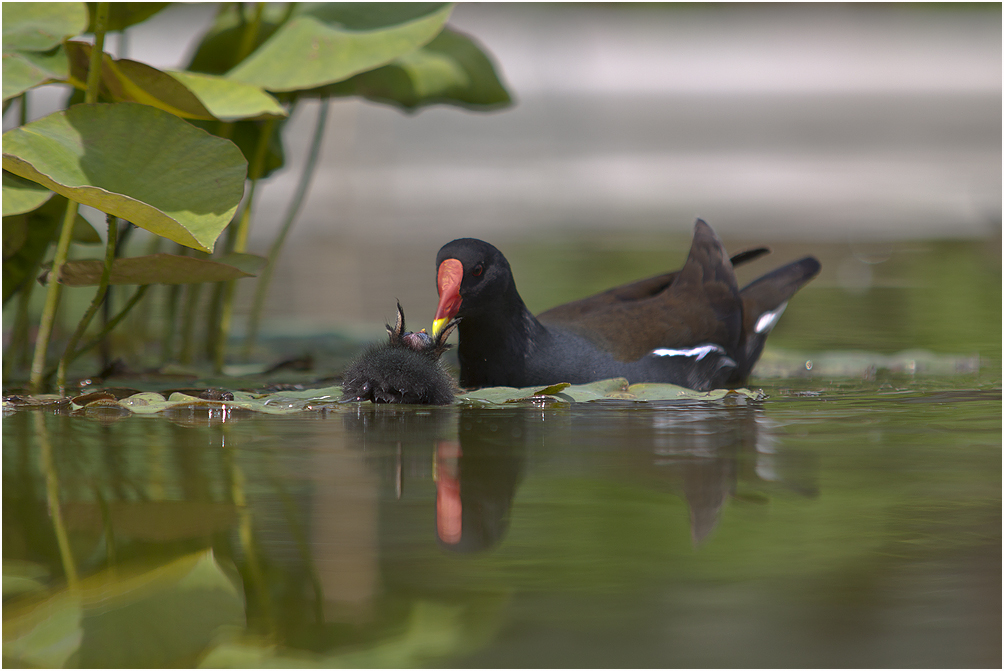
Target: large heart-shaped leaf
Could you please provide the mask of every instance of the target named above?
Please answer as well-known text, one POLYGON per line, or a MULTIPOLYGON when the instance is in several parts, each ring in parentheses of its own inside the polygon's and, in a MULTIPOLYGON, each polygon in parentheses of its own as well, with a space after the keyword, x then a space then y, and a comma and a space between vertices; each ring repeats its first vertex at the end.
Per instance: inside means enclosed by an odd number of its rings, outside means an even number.
POLYGON ((64 3, 36 2, 12 3, 4 3, 3 11, 2 30, 3 53, 17 51, 47 51, 59 45, 64 38, 76 35, 84 31, 88 25, 88 13, 84 3, 68 2, 64 3))
POLYGON ((408 110, 431 104, 450 104, 473 108, 498 108, 511 103, 510 95, 499 79, 491 60, 471 38, 445 27, 439 35, 423 47, 403 55, 388 65, 356 75, 349 80, 321 89, 321 93, 336 95, 359 95, 378 102, 392 104, 408 110))
POLYGON ((342 3, 321 4, 303 3, 290 21, 284 24, 253 54, 228 73, 228 77, 273 91, 290 91, 314 88, 346 79, 356 74, 384 65, 432 40, 441 30, 452 10, 452 5, 421 3, 342 3))
MULTIPOLYGON (((201 259, 164 253, 151 255, 116 259, 112 267, 109 283, 114 285, 179 284, 226 281, 254 276, 254 272, 247 272, 236 266, 210 259, 201 259)), ((100 260, 72 260, 63 265, 59 280, 61 284, 74 287, 99 285, 103 264, 100 260)), ((259 266, 265 262, 264 257, 256 257, 259 266)))
POLYGON ((232 142, 210 135, 175 116, 149 106, 132 103, 77 105, 3 134, 3 168, 74 200, 120 217, 155 234, 196 249, 211 252, 220 233, 230 221, 243 195, 247 164, 241 152, 232 142))

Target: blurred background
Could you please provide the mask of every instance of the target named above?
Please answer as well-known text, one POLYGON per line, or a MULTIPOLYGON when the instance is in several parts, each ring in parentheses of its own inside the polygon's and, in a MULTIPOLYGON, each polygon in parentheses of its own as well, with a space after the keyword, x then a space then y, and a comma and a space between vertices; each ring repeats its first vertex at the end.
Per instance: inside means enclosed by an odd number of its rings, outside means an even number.
MULTIPOLYGON (((776 252, 750 272, 755 276, 797 256, 813 252, 823 260, 823 272, 806 291, 837 287, 853 298, 875 287, 907 281, 882 273, 881 264, 924 241, 951 239, 986 245, 986 265, 999 304, 1001 212, 1001 5, 834 4, 458 4, 449 23, 482 43, 516 103, 492 114, 439 106, 410 114, 359 99, 334 100, 317 175, 277 270, 266 313, 266 333, 342 331, 378 335, 400 298, 413 328, 429 325, 435 307, 434 260, 439 246, 456 237, 481 237, 501 248, 512 262, 520 290, 534 311, 683 263, 695 217, 706 219, 731 249, 766 243, 776 252)), ((161 67, 182 66, 216 9, 212 4, 173 6, 129 32, 129 57, 161 67)), ((292 196, 318 106, 309 103, 287 125, 286 167, 262 185, 250 250, 265 253, 292 196)), ((254 287, 246 281, 240 289, 246 312, 254 287)), ((33 117, 45 112, 35 100, 33 117)))

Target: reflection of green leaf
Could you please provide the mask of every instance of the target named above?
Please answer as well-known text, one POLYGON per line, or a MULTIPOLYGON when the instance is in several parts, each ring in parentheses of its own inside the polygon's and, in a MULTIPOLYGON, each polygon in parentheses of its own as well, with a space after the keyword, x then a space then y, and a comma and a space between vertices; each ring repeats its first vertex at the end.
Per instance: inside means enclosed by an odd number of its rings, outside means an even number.
POLYGON ((69 666, 77 666, 76 661, 83 636, 81 599, 79 595, 64 591, 37 605, 24 610, 5 604, 3 616, 3 655, 6 667, 11 659, 20 665, 54 668, 69 666))
POLYGON ((307 3, 296 11, 300 13, 283 25, 253 54, 228 73, 228 77, 274 91, 288 91, 308 89, 343 80, 356 74, 382 65, 425 44, 439 33, 452 10, 450 5, 423 3, 377 3, 312 5, 307 3))
POLYGON ((154 569, 130 573, 126 567, 104 571, 82 580, 76 591, 64 589, 42 602, 21 606, 4 604, 4 659, 37 666, 132 667, 156 667, 190 665, 212 640, 221 627, 244 627, 245 619, 242 589, 224 572, 211 550, 188 555, 154 569))
MULTIPOLYGON (((127 284, 143 285, 148 284, 181 284, 232 280, 254 275, 236 267, 213 259, 201 259, 164 253, 153 255, 115 259, 108 284, 116 285, 127 284)), ((97 260, 69 261, 63 266, 59 281, 68 286, 96 286, 100 281, 103 263, 97 260)))
POLYGON ((58 45, 64 38, 79 34, 85 30, 88 24, 87 10, 83 3, 24 2, 26 3, 5 3, 3 8, 2 37, 4 54, 14 50, 29 51, 46 51, 58 45))
POLYGON ((3 559, 3 599, 13 596, 45 590, 45 581, 49 576, 49 571, 44 567, 33 562, 10 559, 3 559))
POLYGON ((303 668, 408 668, 436 665, 436 661, 458 656, 477 649, 485 644, 497 628, 501 609, 507 601, 506 595, 489 594, 481 601, 467 607, 420 600, 415 602, 408 617, 404 630, 359 650, 338 654, 319 654, 279 648, 273 644, 253 639, 221 644, 211 650, 202 660, 200 666, 204 668, 252 668, 256 667, 303 668))
POLYGON ((210 251, 223 228, 229 223, 243 194, 247 163, 233 143, 212 136, 170 114, 145 105, 129 103, 77 105, 3 134, 3 168, 39 183, 78 202, 121 217, 156 234, 195 249, 210 251))
POLYGON ((84 581, 81 587, 84 600, 83 637, 80 649, 80 665, 88 667, 159 667, 189 664, 212 640, 220 627, 245 625, 243 597, 241 590, 221 568, 211 550, 184 557, 166 565, 133 577, 122 578, 111 571, 84 581))

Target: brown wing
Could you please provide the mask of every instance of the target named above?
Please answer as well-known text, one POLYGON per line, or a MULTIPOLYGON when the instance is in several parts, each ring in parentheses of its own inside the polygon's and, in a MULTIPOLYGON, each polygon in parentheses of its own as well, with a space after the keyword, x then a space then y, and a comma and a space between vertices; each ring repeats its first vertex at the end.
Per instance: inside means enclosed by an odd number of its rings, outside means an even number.
MULTIPOLYGON (((546 311, 538 316, 541 323, 576 332, 620 360, 627 361, 636 360, 654 349, 688 347, 707 342, 719 344, 731 352, 739 342, 742 312, 734 271, 721 241, 708 225, 699 220, 695 227, 694 239, 686 262, 681 270, 646 279, 546 311)), ((741 261, 748 261, 766 252, 762 247, 739 255, 741 261)))

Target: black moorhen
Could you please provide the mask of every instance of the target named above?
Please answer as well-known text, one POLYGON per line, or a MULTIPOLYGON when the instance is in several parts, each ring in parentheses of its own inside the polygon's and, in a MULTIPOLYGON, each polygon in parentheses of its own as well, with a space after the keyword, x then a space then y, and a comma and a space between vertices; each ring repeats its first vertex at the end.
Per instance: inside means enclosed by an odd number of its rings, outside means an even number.
POLYGON ((456 318, 462 318, 458 330, 462 387, 506 386, 521 387, 566 382, 577 384, 613 377, 625 377, 631 382, 667 382, 698 390, 742 386, 759 357, 767 337, 786 306, 788 299, 819 272, 820 263, 812 256, 785 265, 739 289, 733 267, 769 251, 760 247, 729 258, 720 239, 704 221, 698 219, 691 248, 683 269, 621 286, 532 316, 521 299, 507 260, 496 247, 475 238, 456 239, 442 247, 437 256, 437 282, 440 299, 432 329, 436 337, 456 318))
POLYGON ((441 405, 451 404, 454 399, 455 383, 439 358, 451 346, 445 343, 460 319, 451 320, 434 338, 425 332, 406 332, 403 311, 399 303, 396 327, 386 326, 390 342, 371 346, 348 367, 343 376, 343 401, 371 401, 375 403, 395 403, 441 405))

